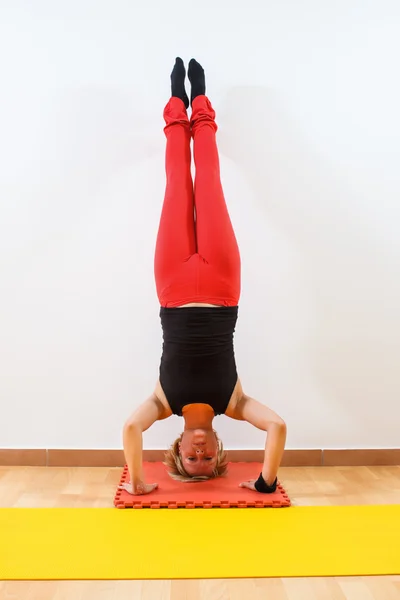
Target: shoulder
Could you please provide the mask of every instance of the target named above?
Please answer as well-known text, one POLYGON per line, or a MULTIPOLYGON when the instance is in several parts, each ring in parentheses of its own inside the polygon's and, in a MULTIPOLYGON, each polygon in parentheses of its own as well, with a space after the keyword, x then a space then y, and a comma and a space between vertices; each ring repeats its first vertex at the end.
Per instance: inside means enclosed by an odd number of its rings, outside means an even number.
POLYGON ((160 415, 159 419, 161 420, 167 418, 173 414, 163 389, 159 380, 158 379, 153 396, 154 400, 159 406, 160 415))
POLYGON ((237 419, 240 412, 240 408, 243 403, 245 396, 240 379, 238 379, 231 397, 227 408, 224 415, 237 419))

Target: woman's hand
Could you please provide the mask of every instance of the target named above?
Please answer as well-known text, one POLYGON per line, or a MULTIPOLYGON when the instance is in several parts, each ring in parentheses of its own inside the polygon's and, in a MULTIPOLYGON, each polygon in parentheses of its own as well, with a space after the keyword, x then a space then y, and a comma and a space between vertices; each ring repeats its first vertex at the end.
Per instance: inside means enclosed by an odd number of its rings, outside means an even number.
POLYGON ((255 484, 256 480, 250 480, 240 484, 239 487, 244 488, 251 489, 249 490, 257 491, 255 487, 255 484))
POLYGON ((238 487, 246 488, 259 493, 263 493, 272 494, 277 490, 278 484, 277 477, 271 485, 268 485, 265 480, 264 481, 261 474, 259 480, 251 480, 241 483, 238 487), (256 486, 257 483, 257 488, 256 486))
POLYGON ((118 490, 123 490, 127 492, 132 495, 143 495, 148 494, 158 488, 158 484, 156 483, 151 484, 147 484, 143 482, 138 482, 134 487, 131 482, 129 483, 125 483, 118 486, 118 490))

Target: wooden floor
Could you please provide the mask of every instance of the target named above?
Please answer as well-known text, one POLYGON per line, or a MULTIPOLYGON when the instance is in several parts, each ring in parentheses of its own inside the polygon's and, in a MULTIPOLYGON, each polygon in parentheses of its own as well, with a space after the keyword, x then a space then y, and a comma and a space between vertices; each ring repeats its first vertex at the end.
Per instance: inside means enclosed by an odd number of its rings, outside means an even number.
MULTIPOLYGON (((239 600, 245 598, 255 600, 400 600, 400 576, 383 577, 325 578, 186 581, 22 582, 0 582, 0 600, 239 600)), ((111 507, 121 470, 105 468, 44 468, 0 467, 0 507, 111 507)), ((323 505, 400 504, 400 466, 384 467, 343 467, 285 468, 280 470, 280 478, 287 490, 294 505, 323 505)))

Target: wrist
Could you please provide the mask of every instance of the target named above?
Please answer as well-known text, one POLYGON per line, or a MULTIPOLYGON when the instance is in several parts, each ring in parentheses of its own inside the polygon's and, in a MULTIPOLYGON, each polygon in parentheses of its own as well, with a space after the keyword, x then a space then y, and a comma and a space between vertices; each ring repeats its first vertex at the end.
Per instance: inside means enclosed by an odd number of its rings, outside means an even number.
POLYGON ((143 478, 141 477, 135 477, 135 478, 131 480, 132 488, 136 490, 137 489, 139 490, 145 486, 145 482, 143 478))
POLYGON ((262 473, 260 473, 260 475, 254 485, 256 490, 261 493, 273 493, 276 491, 277 485, 277 476, 274 481, 271 485, 268 485, 263 477, 262 473))

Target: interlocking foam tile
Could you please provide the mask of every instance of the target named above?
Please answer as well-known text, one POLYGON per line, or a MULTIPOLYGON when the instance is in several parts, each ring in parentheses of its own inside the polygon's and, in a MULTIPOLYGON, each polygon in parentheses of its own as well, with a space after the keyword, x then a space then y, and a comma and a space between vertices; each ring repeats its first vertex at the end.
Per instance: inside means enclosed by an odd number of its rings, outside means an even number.
MULTIPOLYGON (((145 476, 148 483, 158 483, 158 489, 147 495, 139 496, 134 496, 123 490, 117 490, 113 504, 118 508, 277 508, 290 506, 290 500, 282 485, 278 484, 276 492, 272 494, 265 494, 239 487, 239 483, 252 479, 256 479, 261 471, 262 465, 258 463, 229 463, 228 476, 195 483, 184 483, 175 481, 169 477, 165 467, 161 462, 156 463, 144 463, 145 476)), ((121 484, 129 481, 128 469, 125 465, 121 479, 121 484)))

